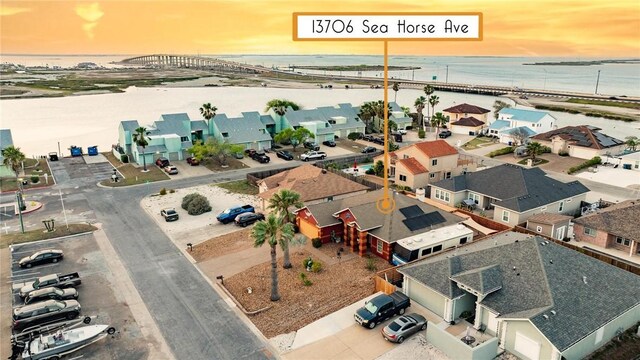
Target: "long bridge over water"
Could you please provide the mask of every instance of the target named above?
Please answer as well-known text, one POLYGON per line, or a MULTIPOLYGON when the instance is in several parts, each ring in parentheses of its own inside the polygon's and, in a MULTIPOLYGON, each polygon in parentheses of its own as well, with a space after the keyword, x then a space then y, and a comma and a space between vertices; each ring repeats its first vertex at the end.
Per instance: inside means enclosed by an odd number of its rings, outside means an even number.
MULTIPOLYGON (((256 74, 269 74, 273 76, 284 76, 295 79, 317 81, 350 81, 375 85, 381 85, 383 80, 378 77, 347 76, 299 73, 299 72, 267 68, 259 65, 252 65, 210 57, 187 55, 152 54, 134 57, 122 60, 119 64, 128 65, 126 64, 149 66, 164 68, 170 67, 179 68, 188 68, 228 72, 256 74)), ((523 96, 569 97, 574 98, 591 99, 640 104, 640 97, 612 97, 603 95, 551 90, 531 89, 501 86, 459 84, 428 81, 397 79, 389 79, 389 83, 399 83, 402 88, 416 88, 421 89, 427 85, 433 86, 435 90, 440 91, 462 92, 485 95, 500 96, 509 94, 523 96)))

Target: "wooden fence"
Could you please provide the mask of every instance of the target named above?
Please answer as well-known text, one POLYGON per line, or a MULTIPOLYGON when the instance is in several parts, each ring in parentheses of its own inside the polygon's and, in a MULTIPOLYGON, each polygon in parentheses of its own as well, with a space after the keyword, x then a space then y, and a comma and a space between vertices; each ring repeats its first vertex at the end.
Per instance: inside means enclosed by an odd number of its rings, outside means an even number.
POLYGON ((486 217, 481 216, 472 212, 462 209, 457 209, 455 210, 470 216, 475 222, 485 227, 499 231, 507 230, 511 228, 506 225, 500 223, 486 217))
POLYGON ((397 267, 388 269, 378 272, 374 278, 375 284, 375 292, 381 291, 387 294, 393 293, 396 289, 396 286, 401 286, 403 279, 403 275, 397 271, 397 267))
POLYGON ((325 170, 342 177, 360 184, 368 187, 369 189, 374 190, 382 189, 383 185, 370 181, 361 176, 354 176, 346 173, 341 170, 330 168, 326 168, 325 170))
POLYGON ((545 236, 520 226, 515 226, 514 231, 543 237, 548 240, 596 259, 611 265, 635 274, 640 276, 640 267, 639 265, 603 252, 590 248, 577 246, 568 242, 555 239, 551 237, 545 236))

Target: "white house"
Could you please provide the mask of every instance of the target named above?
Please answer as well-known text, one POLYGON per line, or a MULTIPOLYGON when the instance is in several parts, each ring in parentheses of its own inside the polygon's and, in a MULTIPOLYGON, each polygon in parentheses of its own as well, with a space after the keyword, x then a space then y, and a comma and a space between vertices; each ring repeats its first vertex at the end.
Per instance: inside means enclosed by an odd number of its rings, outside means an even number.
POLYGON ((546 112, 533 110, 529 110, 509 108, 504 108, 498 114, 498 119, 491 123, 488 129, 488 134, 500 137, 500 142, 504 143, 515 142, 517 138, 513 136, 513 132, 521 132, 529 137, 541 133, 548 132, 555 128, 556 123, 556 119, 551 115, 546 112))

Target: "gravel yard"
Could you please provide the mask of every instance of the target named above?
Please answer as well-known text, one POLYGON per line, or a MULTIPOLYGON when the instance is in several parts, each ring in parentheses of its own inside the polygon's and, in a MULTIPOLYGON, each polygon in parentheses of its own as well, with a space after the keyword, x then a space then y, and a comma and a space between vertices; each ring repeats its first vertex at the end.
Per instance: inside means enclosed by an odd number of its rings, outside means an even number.
MULTIPOLYGON (((355 257, 337 262, 322 261, 324 269, 319 273, 306 272, 301 263, 311 253, 305 248, 298 248, 291 252, 292 269, 282 269, 282 260, 279 259, 278 273, 280 300, 276 302, 270 302, 271 281, 270 276, 270 261, 260 264, 225 280, 225 286, 249 312, 268 307, 270 309, 248 317, 267 338, 297 330, 314 321, 374 293, 373 272, 366 269, 367 258, 355 257), (307 278, 314 283, 310 286, 304 286, 300 278, 301 273, 306 274, 307 278), (251 295, 246 291, 249 286, 253 289, 251 295)), ((384 260, 374 257, 378 271, 391 266, 384 260)), ((263 251, 269 252, 268 246, 264 246, 263 251)))
POLYGON ((248 249, 253 247, 253 241, 250 236, 251 229, 244 229, 242 230, 226 234, 207 240, 193 247, 193 251, 189 254, 198 262, 222 256, 228 254, 248 249))

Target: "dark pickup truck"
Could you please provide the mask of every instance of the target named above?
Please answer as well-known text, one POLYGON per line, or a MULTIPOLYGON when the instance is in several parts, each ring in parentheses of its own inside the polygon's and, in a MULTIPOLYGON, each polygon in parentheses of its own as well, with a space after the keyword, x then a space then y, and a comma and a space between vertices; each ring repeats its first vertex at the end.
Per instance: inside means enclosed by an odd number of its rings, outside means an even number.
POLYGON ((60 274, 54 274, 46 275, 36 279, 35 281, 21 284, 13 284, 15 290, 19 285, 19 293, 20 297, 24 298, 32 291, 44 288, 50 287, 65 288, 78 286, 82 283, 79 274, 76 272, 62 275, 60 274))
POLYGON ((404 294, 400 292, 395 292, 389 295, 383 294, 375 297, 369 301, 365 302, 365 306, 357 310, 354 316, 356 322, 361 325, 370 329, 374 329, 376 325, 381 323, 385 320, 391 318, 397 314, 402 315, 410 305, 410 299, 404 294))
POLYGON ((229 208, 225 210, 217 216, 217 220, 222 223, 226 224, 234 221, 237 216, 244 213, 255 212, 254 206, 250 205, 242 205, 244 206, 229 208))

